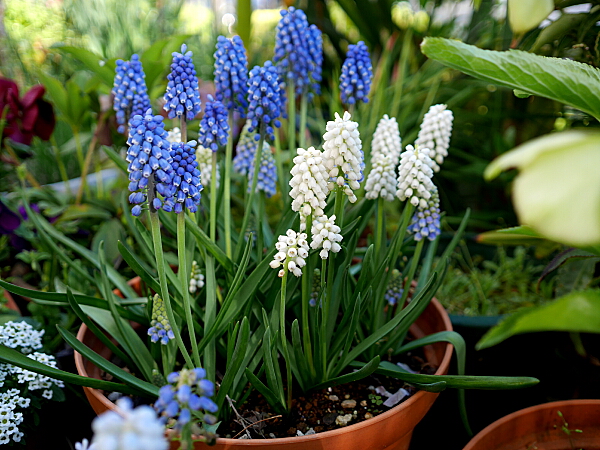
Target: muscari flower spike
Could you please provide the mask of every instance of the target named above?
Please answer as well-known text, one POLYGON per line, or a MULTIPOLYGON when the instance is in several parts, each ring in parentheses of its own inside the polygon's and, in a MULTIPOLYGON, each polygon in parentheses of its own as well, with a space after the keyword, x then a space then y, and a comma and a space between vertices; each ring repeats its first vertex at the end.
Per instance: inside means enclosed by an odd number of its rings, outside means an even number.
POLYGON ((425 207, 423 208, 419 205, 411 220, 411 222, 407 229, 408 232, 414 234, 414 240, 419 241, 424 238, 426 238, 433 242, 441 232, 440 220, 439 194, 436 186, 434 186, 431 196, 427 201, 425 207))
POLYGON ((404 282, 403 278, 398 270, 394 269, 392 272, 392 277, 388 285, 386 292, 384 296, 386 300, 390 306, 396 305, 402 298, 404 290, 404 282))
MULTIPOLYGON (((267 142, 263 142, 263 146, 260 158, 260 164, 257 181, 256 192, 262 191, 265 192, 267 198, 269 198, 276 194, 277 178, 277 173, 275 161, 271 148, 267 142)), ((252 179, 254 171, 254 160, 252 160, 250 166, 248 174, 248 192, 250 192, 252 183, 252 179)))
POLYGON ((309 247, 306 233, 297 233, 293 230, 289 229, 285 235, 280 235, 275 246, 278 251, 274 256, 274 260, 270 262, 270 267, 276 269, 283 266, 278 273, 278 277, 283 277, 286 271, 292 272, 297 277, 302 276, 302 269, 306 264, 305 259, 308 257, 309 247))
POLYGON ((316 217, 312 225, 311 234, 312 232, 312 240, 310 246, 313 249, 321 249, 319 254, 322 259, 327 259, 330 251, 337 254, 341 249, 340 243, 343 238, 340 233, 341 229, 335 222, 336 216, 334 215, 328 218, 325 214, 321 216, 316 217))
POLYGON ((362 101, 368 104, 368 95, 370 91, 371 83, 373 75, 372 70, 372 66, 368 49, 366 45, 363 41, 359 41, 356 45, 349 44, 348 48, 347 55, 342 67, 342 71, 340 77, 340 89, 341 99, 344 104, 352 105, 358 101, 362 101))
POLYGON ((171 66, 171 72, 167 77, 168 81, 167 88, 164 98, 165 102, 164 106, 164 110, 168 112, 168 117, 172 119, 183 116, 188 120, 193 120, 196 115, 200 112, 201 105, 198 87, 198 80, 192 57, 192 51, 187 51, 187 46, 182 43, 181 53, 177 52, 172 53, 173 58, 171 66))
POLYGON ((167 140, 172 143, 181 142, 181 138, 182 136, 180 128, 176 127, 172 128, 174 129, 168 131, 168 133, 167 140))
POLYGON ((273 61, 277 66, 282 81, 284 84, 293 79, 296 95, 301 95, 310 85, 309 72, 311 68, 311 56, 309 53, 308 38, 310 38, 308 22, 305 13, 301 10, 289 6, 289 10, 280 10, 281 18, 277 26, 273 61))
POLYGON ((151 326, 148 330, 147 334, 151 337, 151 341, 155 343, 160 340, 160 344, 167 345, 170 340, 175 338, 174 334, 167 315, 164 300, 157 294, 155 294, 152 301, 152 311, 151 326))
POLYGON ((363 180, 364 159, 364 155, 358 129, 358 123, 351 121, 351 115, 347 110, 341 118, 336 111, 334 121, 328 121, 326 128, 326 132, 323 136, 324 141, 323 148, 324 163, 331 179, 329 189, 333 190, 336 184, 341 187, 351 203, 356 202, 357 198, 353 192, 361 187, 359 183, 363 180))
POLYGON ((189 292, 193 294, 197 292, 197 290, 202 288, 205 284, 204 280, 206 280, 204 276, 201 272, 198 263, 194 260, 192 263, 191 271, 190 275, 189 292))
POLYGON ((170 153, 172 160, 173 175, 169 188, 169 195, 165 197, 163 209, 168 212, 182 213, 185 207, 192 213, 197 212, 197 207, 200 202, 202 186, 200 182, 200 172, 197 168, 199 163, 196 160, 195 153, 196 141, 190 141, 187 143, 176 143, 172 144, 170 153))
MULTIPOLYGON (((198 163, 198 169, 200 172, 200 182, 205 186, 209 186, 211 182, 212 172, 212 161, 213 151, 198 144, 196 151, 196 159, 198 163)), ((217 188, 219 187, 220 181, 220 173, 219 164, 216 167, 216 176, 217 188)))
POLYGON ((430 107, 423 119, 415 145, 421 148, 428 148, 430 151, 429 155, 432 161, 432 169, 436 172, 440 171, 440 167, 448 153, 453 122, 453 113, 443 104, 438 104, 430 107))
MULTIPOLYGON (((196 368, 191 370, 183 369, 179 372, 174 372, 168 375, 167 380, 168 383, 160 388, 158 400, 155 402, 154 407, 158 414, 166 418, 172 418, 176 420, 175 428, 181 430, 192 418, 192 411, 197 411, 204 410, 205 412, 214 413, 219 409, 211 398, 214 394, 214 384, 210 381, 206 379, 206 371, 201 368, 196 368)), ((217 419, 206 413, 203 420, 207 423, 214 424, 217 419)))
POLYGON ((135 216, 139 216, 142 210, 141 204, 147 201, 149 185, 153 190, 151 193, 153 209, 160 209, 163 205, 161 199, 156 196, 156 192, 166 197, 170 195, 173 174, 172 161, 170 153, 170 144, 167 140, 168 133, 164 129, 163 119, 160 115, 154 116, 149 108, 144 116, 138 115, 134 116, 131 121, 127 143, 130 147, 127 152, 126 160, 129 164, 128 169, 130 182, 128 188, 131 193, 128 201, 135 205, 130 213, 135 216))
MULTIPOLYGON (((261 123, 265 125, 266 138, 272 141, 274 140, 274 133, 273 126, 280 127, 281 125, 278 119, 280 117, 282 105, 281 100, 281 92, 279 78, 277 70, 271 61, 266 61, 263 67, 256 66, 250 71, 248 85, 249 85, 248 94, 249 105, 247 117, 251 121, 250 132, 256 131, 261 123)), ((258 131, 255 135, 255 140, 260 140, 260 134, 258 131)))
POLYGON ((250 120, 247 120, 241 132, 236 149, 236 154, 233 159, 233 167, 235 172, 243 175, 247 175, 253 162, 258 144, 254 138, 254 134, 248 130, 252 127, 250 120))
POLYGON ((228 110, 235 109, 244 116, 248 103, 246 98, 248 89, 247 83, 248 79, 248 65, 246 51, 244 47, 242 39, 237 35, 230 39, 223 36, 219 36, 216 44, 215 61, 214 67, 215 93, 217 100, 221 101, 228 110))
POLYGON ((397 160, 402 152, 402 142, 397 121, 394 117, 390 118, 386 113, 379 122, 376 128, 371 146, 371 155, 378 154, 390 155, 397 160))
POLYGON ((156 413, 149 405, 143 405, 133 408, 133 401, 128 397, 122 397, 116 401, 117 411, 108 411, 95 418, 92 422, 92 429, 94 433, 92 444, 93 450, 167 450, 169 446, 162 421, 158 419, 156 413))
POLYGON ((311 82, 309 93, 309 98, 312 98, 312 94, 320 95, 321 91, 322 72, 323 58, 323 44, 322 33, 317 26, 313 24, 309 28, 307 32, 308 34, 307 42, 308 46, 309 62, 309 71, 311 82))
POLYGON ((429 155, 429 149, 425 148, 418 148, 408 145, 405 150, 401 155, 401 161, 398 170, 397 188, 396 195, 401 201, 408 199, 413 206, 418 206, 422 209, 425 209, 435 187, 432 182, 433 172, 429 155))
POLYGON ((209 148, 214 152, 218 151, 218 147, 226 144, 229 136, 229 127, 227 119, 227 112, 223 104, 209 95, 202 120, 200 122, 200 128, 198 138, 200 145, 205 148, 209 148))
POLYGON ((145 81, 145 76, 142 65, 137 54, 133 54, 130 61, 117 60, 116 63, 114 83, 112 91, 114 96, 113 107, 116 112, 119 133, 125 133, 125 124, 129 123, 130 119, 136 115, 143 115, 151 106, 147 91, 147 87, 145 81))

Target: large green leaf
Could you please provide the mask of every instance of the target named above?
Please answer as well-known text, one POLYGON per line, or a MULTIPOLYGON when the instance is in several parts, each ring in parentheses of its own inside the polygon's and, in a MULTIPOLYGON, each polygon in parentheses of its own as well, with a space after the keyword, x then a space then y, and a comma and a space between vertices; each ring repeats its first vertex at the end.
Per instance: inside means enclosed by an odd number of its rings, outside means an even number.
POLYGON ((477 344, 476 348, 481 349, 493 346, 516 334, 540 331, 557 331, 580 332, 600 333, 600 290, 592 289, 583 291, 571 293, 552 302, 539 306, 523 309, 509 316, 495 327, 489 330, 477 344))
POLYGON ((103 83, 110 87, 112 87, 114 79, 114 72, 107 66, 102 58, 94 53, 85 49, 81 48, 65 46, 57 47, 56 48, 59 52, 69 54, 79 60, 86 68, 99 76, 103 83))
POLYGON ((592 66, 571 60, 545 57, 521 51, 514 50, 503 52, 485 50, 453 40, 438 38, 426 38, 421 45, 422 52, 430 58, 475 77, 489 82, 499 84, 531 94, 549 98, 566 104, 586 112, 600 119, 600 71, 592 66))

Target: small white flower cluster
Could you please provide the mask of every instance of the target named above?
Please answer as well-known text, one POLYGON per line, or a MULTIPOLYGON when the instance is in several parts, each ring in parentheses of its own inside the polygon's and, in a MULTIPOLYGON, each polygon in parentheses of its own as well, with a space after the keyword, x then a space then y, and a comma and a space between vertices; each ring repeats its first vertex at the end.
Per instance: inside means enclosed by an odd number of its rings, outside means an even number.
POLYGON ((429 150, 420 148, 416 149, 409 145, 401 156, 401 160, 399 168, 399 172, 396 195, 402 201, 408 199, 415 206, 419 206, 423 209, 427 207, 427 201, 431 197, 431 193, 435 188, 432 181, 433 172, 429 155, 429 150))
POLYGON ((190 275, 189 292, 193 294, 197 292, 197 290, 202 288, 205 284, 205 279, 204 275, 200 272, 200 268, 195 260, 192 263, 191 273, 190 275))
POLYGON ((27 408, 30 404, 30 399, 19 396, 20 392, 18 389, 10 389, 7 391, 0 394, 0 445, 4 444, 8 444, 11 440, 15 442, 20 442, 24 434, 17 428, 23 421, 23 413, 14 411, 18 408, 27 408))
POLYGON ((306 264, 305 258, 307 258, 309 249, 306 233, 297 233, 289 228, 285 235, 280 235, 275 246, 278 251, 274 256, 274 260, 270 262, 270 267, 275 269, 284 266, 279 272, 277 276, 283 277, 287 269, 299 278, 302 274, 302 269, 306 264))
POLYGON ((323 211, 326 206, 326 199, 329 191, 328 182, 329 175, 323 164, 323 153, 319 150, 312 147, 307 149, 297 148, 297 156, 293 158, 294 165, 291 170, 292 178, 289 183, 291 188, 290 195, 293 199, 292 206, 292 210, 300 213, 301 221, 300 230, 304 231, 306 227, 306 218, 312 214, 314 218, 323 215, 323 211))
MULTIPOLYGON (((13 376, 19 384, 27 384, 28 391, 43 390, 42 397, 48 399, 52 399, 54 393, 51 389, 53 384, 59 387, 64 387, 64 382, 9 364, 0 364, 0 372, 4 381, 9 376, 13 376)), ((56 362, 54 356, 39 352, 35 352, 32 354, 27 355, 27 357, 50 367, 56 368, 56 362)))
POLYGON ((319 254, 322 259, 327 259, 330 251, 336 253, 340 251, 341 247, 339 243, 343 238, 340 233, 341 230, 339 226, 335 224, 336 215, 332 215, 329 219, 325 214, 316 218, 312 225, 311 234, 312 232, 312 241, 310 245, 312 249, 322 249, 319 254))
MULTIPOLYGON (((205 187, 209 186, 211 182, 212 172, 212 161, 213 153, 211 149, 198 145, 196 152, 196 159, 198 163, 198 169, 200 172, 200 178, 201 184, 205 187)), ((216 174, 217 188, 219 187, 220 181, 220 175, 219 164, 216 167, 216 174)))
POLYGON ((393 201, 396 188, 396 177, 395 173, 399 160, 402 149, 402 145, 398 125, 395 118, 390 118, 385 114, 377 126, 372 143, 371 162, 372 168, 367 178, 365 188, 366 198, 370 199, 383 198, 387 201, 393 201))
POLYGON ((172 130, 168 131, 167 141, 174 143, 182 142, 181 138, 182 138, 181 130, 177 127, 174 127, 172 130))
POLYGON ((362 145, 358 129, 358 123, 350 120, 352 115, 346 111, 342 118, 335 112, 335 121, 328 121, 326 128, 326 132, 323 136, 324 141, 323 148, 324 163, 332 180, 329 189, 333 191, 335 184, 344 188, 344 192, 348 197, 351 203, 356 202, 357 198, 353 191, 359 189, 359 184, 363 177, 362 171, 364 167, 364 155, 361 149, 362 145))
POLYGON ((386 113, 379 122, 376 128, 371 146, 371 155, 380 154, 387 154, 391 155, 393 159, 398 159, 402 151, 402 141, 400 135, 398 123, 394 117, 390 118, 386 113))
POLYGON ((22 354, 28 354, 38 349, 42 348, 42 341, 41 341, 44 331, 37 331, 30 325, 24 321, 18 322, 9 321, 4 326, 0 326, 0 343, 8 347, 19 350, 22 354))
POLYGON ((425 115, 417 138, 414 145, 420 149, 429 148, 429 155, 432 161, 431 164, 432 169, 436 172, 440 171, 440 166, 443 162, 445 157, 448 156, 448 150, 452 131, 453 119, 453 115, 452 111, 448 110, 446 105, 440 104, 431 106, 429 110, 425 115))
POLYGON ((91 449, 96 450, 165 450, 170 446, 164 434, 164 425, 150 406, 142 405, 132 409, 132 401, 127 397, 123 397, 116 401, 117 410, 106 412, 95 418, 92 423, 93 436, 91 449))

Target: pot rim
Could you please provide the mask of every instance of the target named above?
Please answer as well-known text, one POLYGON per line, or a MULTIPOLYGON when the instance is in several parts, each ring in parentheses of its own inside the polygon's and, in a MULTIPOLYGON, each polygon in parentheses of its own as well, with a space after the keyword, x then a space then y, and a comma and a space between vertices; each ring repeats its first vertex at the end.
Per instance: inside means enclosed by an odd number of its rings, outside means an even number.
MULTIPOLYGON (((218 438, 216 443, 226 445, 241 444, 249 446, 281 445, 299 442, 299 440, 316 441, 332 437, 371 426, 397 414, 401 410, 407 408, 416 403, 426 396, 431 395, 437 396, 438 394, 419 390, 418 392, 405 401, 385 412, 367 420, 341 428, 317 433, 310 435, 280 438, 264 439, 252 439, 244 440, 229 438, 218 438)), ((446 342, 443 357, 434 375, 441 375, 447 373, 453 353, 453 345, 446 342)), ((434 297, 429 304, 441 318, 444 325, 444 329, 448 331, 452 331, 452 325, 449 317, 442 305, 434 297)), ((102 403, 109 409, 114 409, 116 405, 97 389, 84 387, 102 403)), ((75 365, 80 375, 88 377, 83 360, 82 355, 76 351, 74 353, 75 365)), ((81 341, 88 328, 83 323, 77 334, 77 339, 81 341)))
POLYGON ((482 439, 493 432, 498 428, 510 422, 518 420, 523 417, 536 412, 558 408, 562 408, 570 406, 576 406, 580 407, 587 406, 600 406, 600 399, 571 399, 551 402, 535 405, 516 411, 500 418, 484 428, 473 437, 464 448, 463 450, 470 450, 477 447, 482 439))

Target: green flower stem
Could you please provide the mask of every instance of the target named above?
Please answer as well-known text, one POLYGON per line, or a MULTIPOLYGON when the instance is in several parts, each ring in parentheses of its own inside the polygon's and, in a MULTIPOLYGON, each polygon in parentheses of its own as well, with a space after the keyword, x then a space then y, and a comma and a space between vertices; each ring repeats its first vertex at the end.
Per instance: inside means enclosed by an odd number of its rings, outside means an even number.
POLYGON ((216 243, 216 239, 217 209, 217 198, 218 194, 217 189, 217 152, 212 151, 212 156, 211 177, 210 192, 210 237, 212 241, 216 243))
MULTIPOLYGON (((302 321, 304 349, 311 371, 313 377, 316 375, 313 358, 312 348, 310 334, 309 311, 309 304, 311 293, 311 288, 312 274, 310 270, 310 263, 307 262, 302 279, 302 321)), ((312 214, 306 218, 306 231, 308 236, 310 236, 312 224, 312 214)))
POLYGON ((295 155, 296 149, 296 105, 295 84, 293 78, 288 80, 287 92, 288 102, 288 147, 290 151, 290 159, 293 159, 293 155, 295 155))
POLYGON ((385 234, 384 223, 384 198, 380 197, 379 196, 377 204, 376 229, 375 240, 375 255, 379 255, 384 256, 380 253, 385 234))
POLYGON ((420 258, 421 253, 424 245, 425 239, 422 238, 420 241, 418 241, 414 252, 404 286, 403 294, 401 299, 398 303, 398 307, 396 310, 396 315, 400 313, 405 303, 409 293, 410 287, 418 266, 420 258))
POLYGON ((54 134, 51 137, 51 142, 55 155, 60 175, 61 175, 61 179, 65 184, 69 198, 72 194, 72 193, 65 165, 60 155, 60 150, 54 134))
MULTIPOLYGON (((87 182, 87 177, 93 154, 98 140, 96 135, 94 134, 90 142, 85 159, 83 167, 81 174, 81 183, 78 190, 76 197, 75 204, 79 205, 82 199, 84 190, 85 189, 87 195, 90 196, 90 191, 87 182)), ((98 127, 103 119, 100 118, 98 127)))
MULTIPOLYGON (((217 291, 216 274, 214 257, 207 255, 205 260, 206 272, 206 291, 207 293, 205 315, 204 319, 205 325, 205 333, 207 333, 215 322, 217 305, 217 291)), ((216 343, 214 337, 206 346, 204 350, 204 367, 207 372, 207 377, 210 381, 215 382, 216 376, 216 343)))
POLYGON ((188 267, 186 259, 186 253, 185 236, 186 232, 185 223, 185 210, 177 215, 177 236, 178 258, 179 267, 178 272, 178 276, 181 286, 183 298, 183 303, 190 340, 192 347, 192 356, 195 363, 195 367, 201 367, 196 336, 195 336, 190 297, 189 292, 189 276, 188 267))
POLYGON ((289 362, 289 355, 285 330, 285 321, 287 285, 288 268, 289 258, 287 258, 284 265, 284 273, 282 278, 282 282, 280 304, 280 331, 282 347, 282 353, 285 361, 286 369, 287 397, 287 410, 291 412, 292 400, 292 381, 291 366, 289 362))
POLYGON ((410 28, 406 30, 404 35, 399 64, 397 78, 394 83, 395 88, 392 101, 391 114, 396 114, 399 110, 407 67, 409 58, 412 52, 411 48, 412 44, 412 29, 410 28))
MULTIPOLYGON (((322 348, 321 352, 323 373, 320 381, 324 381, 327 377, 327 369, 328 363, 327 354, 329 340, 327 330, 329 319, 329 315, 330 301, 333 295, 333 286, 334 282, 333 278, 334 272, 335 253, 329 252, 327 264, 328 266, 326 273, 327 279, 326 284, 326 295, 322 296, 321 313, 322 317, 321 326, 320 339, 322 348)), ((322 273, 322 281, 326 274, 322 273)), ((322 264, 323 270, 325 269, 325 264, 322 264)))
POLYGON ((240 237, 237 244, 234 259, 237 260, 241 251, 244 240, 243 237, 248 225, 252 211, 252 206, 254 202, 256 188, 257 184, 261 153, 265 134, 265 127, 262 122, 260 125, 260 137, 256 153, 254 159, 254 168, 251 187, 245 206, 245 210, 240 233, 240 237))
POLYGON ((231 180, 232 156, 233 150, 233 134, 234 118, 233 109, 230 109, 228 116, 229 134, 226 149, 225 161, 224 180, 224 218, 226 254, 230 258, 232 257, 231 236, 231 188, 230 184, 231 180))
POLYGON ((262 223, 266 218, 265 208, 266 196, 264 191, 260 191, 258 201, 256 207, 257 221, 256 219, 257 227, 257 261, 261 261, 263 256, 264 242, 264 237, 262 223))
POLYGON ((308 96, 306 92, 301 96, 300 117, 299 142, 299 148, 306 148, 306 138, 307 116, 307 110, 308 96))
POLYGON ((287 198, 288 192, 289 187, 286 181, 287 175, 284 171, 283 166, 283 158, 280 139, 279 134, 277 130, 275 130, 275 156, 278 180, 280 186, 280 190, 282 194, 282 198, 287 198))
POLYGON ((181 115, 183 116, 180 116, 180 126, 181 138, 181 142, 186 143, 187 141, 187 124, 186 120, 185 115, 181 115))
POLYGON ((172 308, 168 289, 165 266, 160 229, 160 223, 157 210, 152 211, 151 201, 150 203, 151 210, 149 211, 151 230, 155 253, 161 291, 161 296, 165 304, 168 319, 174 334, 177 345, 184 358, 186 363, 190 369, 194 367, 193 363, 182 340, 180 331, 179 331, 172 308))
POLYGON ((82 146, 81 139, 79 132, 77 129, 73 129, 74 139, 75 139, 76 151, 78 162, 79 163, 80 171, 83 171, 84 163, 84 159, 83 150, 82 146))
POLYGON ((336 188, 335 194, 334 213, 336 217, 335 223, 342 229, 343 223, 343 215, 344 211, 345 195, 343 191, 342 187, 338 186, 336 188))

